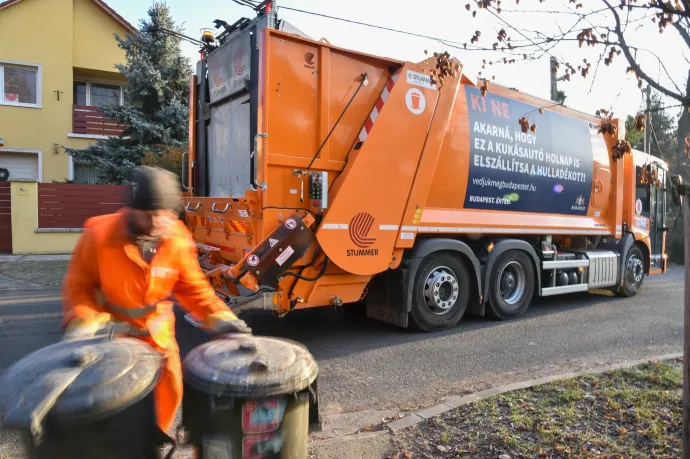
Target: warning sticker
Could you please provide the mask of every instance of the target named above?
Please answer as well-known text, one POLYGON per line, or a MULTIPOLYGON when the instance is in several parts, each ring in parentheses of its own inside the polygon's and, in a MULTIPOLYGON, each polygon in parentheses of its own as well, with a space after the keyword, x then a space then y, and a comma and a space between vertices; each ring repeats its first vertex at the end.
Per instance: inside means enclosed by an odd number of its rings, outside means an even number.
POLYGON ((249 217, 248 211, 243 209, 239 209, 238 212, 240 216, 240 217, 247 218, 249 217))
POLYGON ((643 204, 641 200, 642 199, 637 199, 635 205, 635 210, 638 215, 640 215, 642 212, 643 208, 643 204))
POLYGON ((276 258, 276 262, 281 266, 283 265, 294 252, 294 250, 290 247, 292 246, 287 246, 281 254, 276 258))
POLYGON ((242 409, 242 429, 245 434, 264 433, 275 431, 279 427, 283 417, 287 401, 285 397, 260 400, 249 400, 244 403, 242 409))
POLYGON ((281 451, 283 444, 282 437, 277 433, 267 433, 269 434, 249 435, 244 437, 242 447, 242 459, 261 459, 274 457, 281 451))
POLYGON ((251 266, 257 266, 259 263, 259 258, 257 255, 251 254, 247 259, 247 263, 251 266))
POLYGON ((269 238, 269 241, 270 247, 274 247, 278 242, 278 240, 273 238, 269 238))
POLYGON ((400 239, 403 240, 413 240, 414 238, 414 233, 410 232, 401 232, 400 235, 400 239))
POLYGON ((292 229, 296 228, 297 225, 295 220, 291 218, 290 218, 285 221, 285 225, 288 229, 292 229))

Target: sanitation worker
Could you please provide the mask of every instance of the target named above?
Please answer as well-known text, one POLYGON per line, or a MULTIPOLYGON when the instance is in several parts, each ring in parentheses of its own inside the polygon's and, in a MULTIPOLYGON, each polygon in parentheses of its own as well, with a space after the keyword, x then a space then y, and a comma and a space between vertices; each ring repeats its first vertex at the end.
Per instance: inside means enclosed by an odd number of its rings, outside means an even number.
POLYGON ((142 167, 135 170, 131 202, 117 213, 99 216, 87 220, 84 231, 72 254, 63 288, 63 325, 65 329, 64 339, 93 336, 108 322, 126 322, 129 326, 128 335, 142 339, 164 355, 166 359, 164 372, 154 391, 158 424, 163 432, 169 432, 182 399, 182 382, 180 357, 175 335, 175 322, 173 296, 184 308, 202 321, 202 327, 213 333, 251 333, 245 322, 239 319, 216 294, 200 268, 192 235, 178 217, 182 202, 180 187, 174 174, 159 168, 142 167))

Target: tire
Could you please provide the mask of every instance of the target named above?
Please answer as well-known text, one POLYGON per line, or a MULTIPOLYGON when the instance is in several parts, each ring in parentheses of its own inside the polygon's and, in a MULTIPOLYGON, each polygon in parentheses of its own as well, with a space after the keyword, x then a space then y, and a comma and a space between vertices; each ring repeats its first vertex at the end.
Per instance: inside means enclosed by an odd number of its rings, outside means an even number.
POLYGON ((644 279, 644 256, 641 249, 637 245, 633 245, 627 252, 624 266, 623 281, 617 292, 619 296, 628 297, 636 296, 643 283, 644 279))
POLYGON ((509 250, 499 256, 495 262, 489 277, 488 304, 487 312, 490 317, 500 320, 508 320, 522 315, 531 303, 535 287, 535 276, 534 267, 529 255, 519 250, 509 250))
POLYGON ((430 332, 451 328, 461 320, 468 306, 471 290, 471 279, 466 263, 460 255, 452 255, 448 253, 433 253, 425 258, 420 265, 414 280, 413 296, 410 314, 412 319, 412 323, 419 331, 430 332))

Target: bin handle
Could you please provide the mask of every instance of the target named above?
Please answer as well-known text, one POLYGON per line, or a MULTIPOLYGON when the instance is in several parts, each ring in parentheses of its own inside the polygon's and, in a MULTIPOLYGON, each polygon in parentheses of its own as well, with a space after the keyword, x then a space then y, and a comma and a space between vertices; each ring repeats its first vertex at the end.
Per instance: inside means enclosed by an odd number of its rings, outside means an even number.
POLYGON ((60 397, 93 360, 90 355, 83 351, 75 354, 74 366, 70 368, 58 368, 40 376, 19 395, 8 408, 3 423, 3 427, 8 427, 14 430, 29 431, 35 446, 41 444, 43 433, 43 421, 60 397))

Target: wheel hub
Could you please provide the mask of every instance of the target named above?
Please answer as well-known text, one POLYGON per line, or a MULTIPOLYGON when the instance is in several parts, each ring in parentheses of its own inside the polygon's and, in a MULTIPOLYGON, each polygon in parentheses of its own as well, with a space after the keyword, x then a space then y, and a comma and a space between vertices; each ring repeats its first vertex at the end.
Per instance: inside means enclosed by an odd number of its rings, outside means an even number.
POLYGON ((439 267, 431 272, 426 278, 424 297, 427 308, 433 313, 439 315, 443 315, 452 309, 457 302, 459 291, 459 287, 457 279, 453 271, 446 267, 439 267))
POLYGON ((639 283, 642 279, 644 274, 643 264, 641 259, 635 255, 632 255, 628 260, 627 267, 629 275, 633 279, 635 283, 639 283))
POLYGON ((510 305, 515 305, 521 300, 526 289, 527 284, 525 271, 520 263, 513 261, 505 266, 500 272, 498 278, 498 284, 501 296, 504 302, 510 305))

